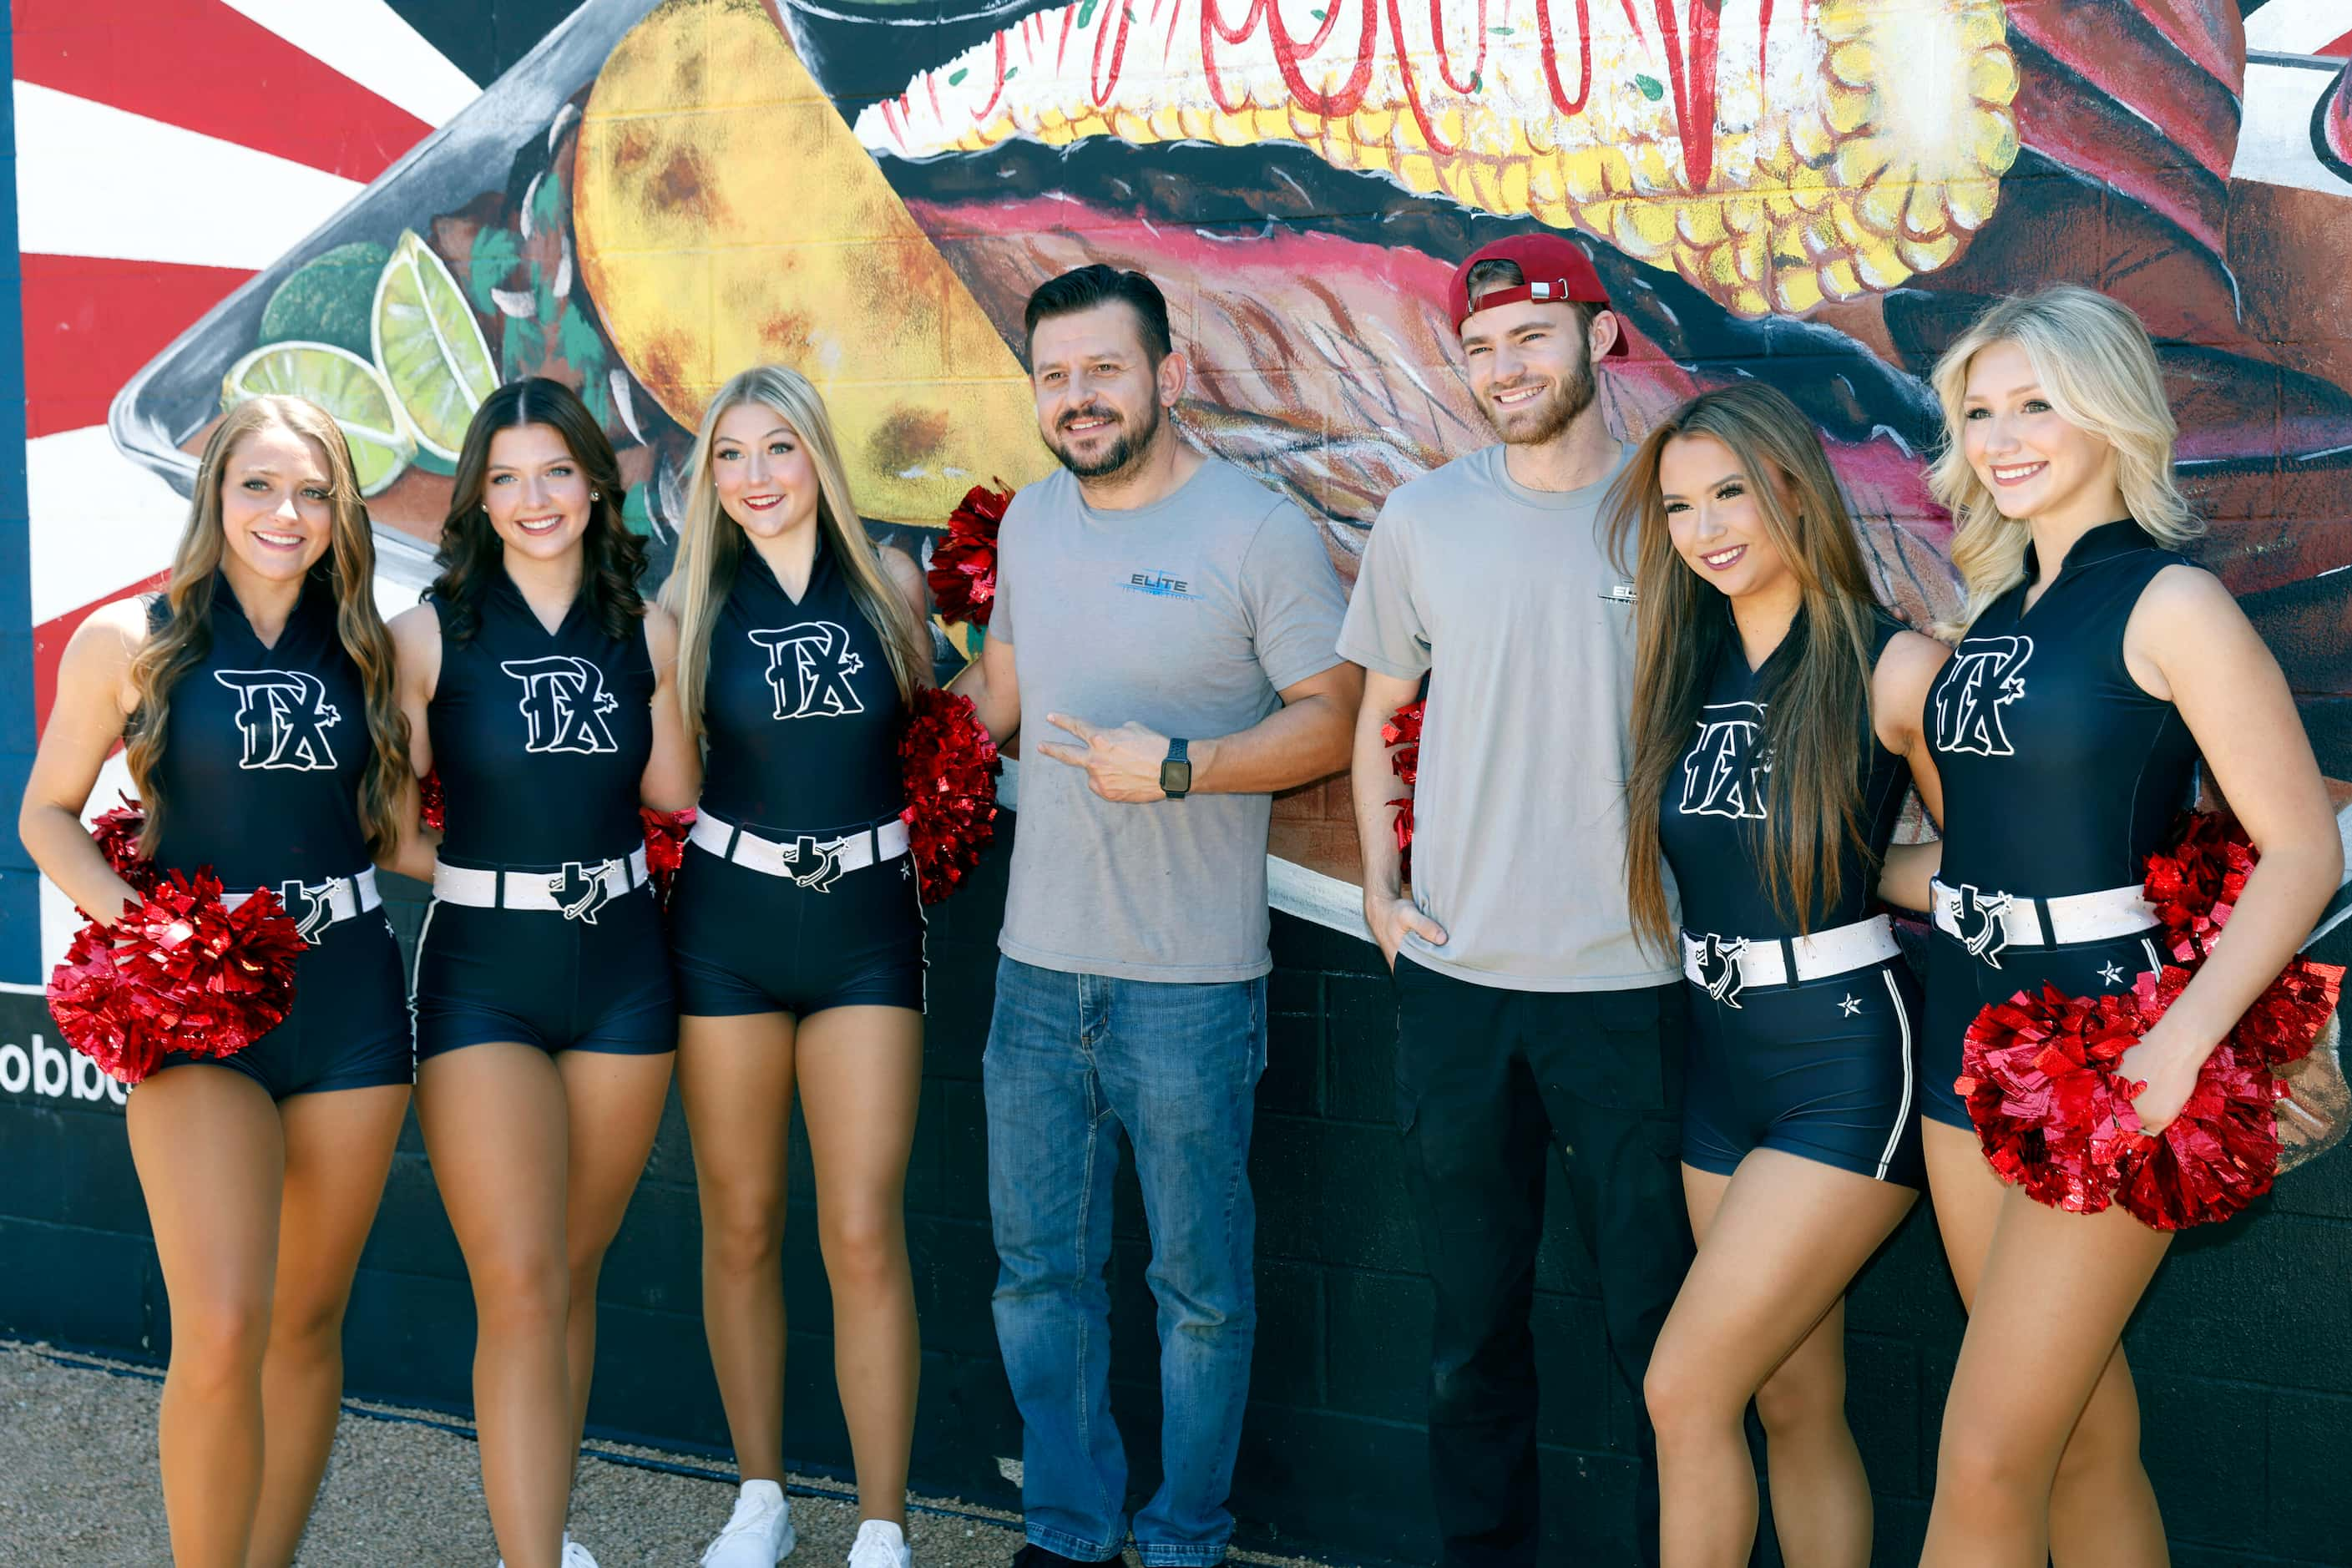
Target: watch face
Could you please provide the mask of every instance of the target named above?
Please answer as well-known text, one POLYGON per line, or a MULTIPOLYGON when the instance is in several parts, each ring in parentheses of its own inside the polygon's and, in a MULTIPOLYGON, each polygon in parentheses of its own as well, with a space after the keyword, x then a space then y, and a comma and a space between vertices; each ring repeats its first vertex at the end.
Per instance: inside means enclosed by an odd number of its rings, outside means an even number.
POLYGON ((1161 771, 1161 781, 1163 792, 1172 795, 1180 795, 1189 792, 1192 780, 1192 769, 1190 762, 1164 762, 1161 771))

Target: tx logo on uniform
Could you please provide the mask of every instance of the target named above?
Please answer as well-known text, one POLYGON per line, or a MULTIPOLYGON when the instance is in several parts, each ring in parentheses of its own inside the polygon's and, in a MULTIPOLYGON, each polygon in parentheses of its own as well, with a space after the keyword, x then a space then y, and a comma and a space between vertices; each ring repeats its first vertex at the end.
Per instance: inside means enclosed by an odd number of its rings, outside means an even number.
POLYGON ((781 628, 751 630, 749 639, 767 652, 766 677, 774 699, 773 718, 780 721, 810 717, 845 716, 864 711, 864 707, 848 678, 863 668, 863 658, 849 648, 849 633, 840 625, 824 621, 809 621, 781 628))
POLYGON ((1744 701, 1704 706, 1698 723, 1699 736, 1683 760, 1684 781, 1679 813, 1759 820, 1766 818, 1765 780, 1770 770, 1770 757, 1761 743, 1766 710, 1762 704, 1744 701))
POLYGON ((1937 749, 1948 752, 1970 752, 1990 756, 2014 755, 2000 710, 2023 697, 2026 688, 2021 674, 2032 653, 2032 639, 2021 636, 1969 638, 1953 654, 1951 667, 1936 688, 1937 749))
POLYGON ((595 913, 613 900, 605 862, 589 864, 574 861, 567 863, 562 872, 550 878, 550 890, 553 894, 565 919, 580 921, 592 926, 597 923, 595 913))
POLYGON ((571 656, 550 655, 535 658, 502 661, 501 669, 522 683, 523 691, 518 705, 527 723, 527 752, 611 753, 619 750, 605 719, 618 709, 617 698, 606 690, 600 668, 587 659, 571 656))
POLYGON ((236 720, 242 739, 241 769, 331 770, 337 762, 325 731, 340 721, 339 710, 325 701, 325 685, 316 677, 306 672, 280 670, 215 670, 216 681, 238 694, 239 706, 236 720))

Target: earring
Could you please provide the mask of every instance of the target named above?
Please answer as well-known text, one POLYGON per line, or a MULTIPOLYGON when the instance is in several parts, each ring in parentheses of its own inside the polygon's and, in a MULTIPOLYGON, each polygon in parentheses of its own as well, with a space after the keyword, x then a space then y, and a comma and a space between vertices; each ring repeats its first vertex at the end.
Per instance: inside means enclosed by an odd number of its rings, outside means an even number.
POLYGON ((593 502, 601 501, 601 492, 597 491, 592 490, 591 499, 593 502))

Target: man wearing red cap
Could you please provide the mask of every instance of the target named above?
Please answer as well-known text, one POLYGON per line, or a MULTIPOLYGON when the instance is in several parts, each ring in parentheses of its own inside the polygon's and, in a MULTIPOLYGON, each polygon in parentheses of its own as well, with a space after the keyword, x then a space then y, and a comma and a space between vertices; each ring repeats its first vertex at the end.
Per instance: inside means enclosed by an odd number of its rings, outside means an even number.
MULTIPOLYGON (((1690 1257, 1677 1170, 1684 1004, 1675 965, 1636 941, 1626 897, 1624 800, 1634 642, 1633 586, 1609 559, 1599 516, 1626 455, 1595 405, 1597 361, 1625 352, 1621 325, 1587 256, 1563 237, 1536 233, 1489 244, 1455 270, 1450 298, 1471 388, 1500 440, 1394 490, 1374 525, 1339 647, 1368 672, 1353 757, 1367 921, 1392 966, 1400 1014, 1396 1079, 1410 1194, 1435 1299, 1430 1419, 1433 1484, 1448 1568, 1533 1564, 1540 1543, 1531 1313, 1549 1149, 1560 1153, 1576 1226, 1594 1263, 1608 1345, 1636 1414, 1648 1356, 1690 1257), (1402 886, 1382 722, 1427 677, 1428 693, 1413 802, 1412 886, 1402 886)), ((1635 1519, 1555 1521, 1578 1561, 1656 1560, 1655 1447, 1644 1423, 1635 1519)))

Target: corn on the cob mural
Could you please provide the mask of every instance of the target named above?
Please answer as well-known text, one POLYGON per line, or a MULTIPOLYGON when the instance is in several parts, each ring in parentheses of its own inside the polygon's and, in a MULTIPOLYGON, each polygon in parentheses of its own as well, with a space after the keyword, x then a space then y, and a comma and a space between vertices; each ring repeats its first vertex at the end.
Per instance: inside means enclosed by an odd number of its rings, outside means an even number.
POLYGON ((2018 79, 1998 0, 1082 0, 1026 16, 859 114, 855 130, 868 150, 912 158, 986 149, 1019 137, 1055 145, 1108 136, 1138 145, 1187 140, 1233 145, 1297 142, 1339 167, 1368 172, 1476 209, 1589 231, 1632 258, 1675 270, 1738 313, 1793 312, 1886 289, 1949 262, 1990 214, 2019 143, 2011 110, 2018 79))

